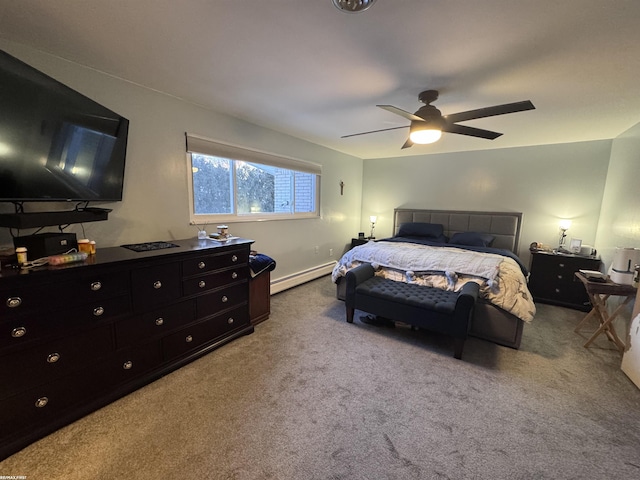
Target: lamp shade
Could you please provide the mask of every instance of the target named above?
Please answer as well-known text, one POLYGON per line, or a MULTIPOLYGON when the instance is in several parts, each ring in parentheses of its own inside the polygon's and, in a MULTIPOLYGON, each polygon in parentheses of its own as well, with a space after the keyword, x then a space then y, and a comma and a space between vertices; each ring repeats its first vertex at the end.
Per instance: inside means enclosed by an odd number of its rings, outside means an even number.
POLYGON ((377 219, 377 216, 373 215, 371 216, 370 217, 370 222, 372 223, 376 223, 377 219))
POLYGON ((562 230, 568 230, 571 226, 572 223, 571 220, 566 219, 562 219, 559 223, 559 228, 562 230))

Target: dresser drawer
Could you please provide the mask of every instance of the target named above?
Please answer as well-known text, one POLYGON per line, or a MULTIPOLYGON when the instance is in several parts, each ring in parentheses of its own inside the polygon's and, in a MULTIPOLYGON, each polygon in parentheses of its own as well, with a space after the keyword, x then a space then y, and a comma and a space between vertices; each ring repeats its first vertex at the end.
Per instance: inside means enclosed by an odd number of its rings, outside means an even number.
POLYGON ((211 255, 206 255, 183 261, 183 274, 185 277, 205 273, 214 270, 241 265, 248 264, 249 253, 248 249, 239 249, 211 255))
POLYGON ((10 439, 19 434, 30 433, 33 429, 53 422, 97 397, 105 389, 102 380, 103 371, 101 367, 93 366, 84 370, 30 389, 8 398, 0 401, 0 439, 5 438, 10 439))
POLYGON ((125 270, 120 271, 104 272, 99 271, 95 273, 83 275, 75 284, 76 285, 71 295, 73 302, 89 302, 104 298, 107 298, 128 293, 130 289, 130 279, 129 272, 125 270))
POLYGON ((101 396, 117 387, 139 378, 141 374, 159 366, 162 362, 161 347, 159 341, 114 353, 99 363, 95 363, 82 370, 19 393, 0 401, 0 438, 10 438, 18 433, 31 430, 34 426, 45 425, 101 396))
POLYGON ((183 291, 185 296, 193 295, 225 286, 232 283, 246 280, 248 277, 248 268, 245 266, 239 266, 239 268, 233 268, 186 279, 183 283, 183 291))
POLYGON ((0 398, 8 397, 25 389, 51 380, 81 369, 95 362, 101 357, 114 350, 111 326, 106 325, 96 328, 82 331, 72 336, 60 338, 17 353, 0 357, 0 383, 3 387, 0 391, 0 398))
POLYGON ((138 312, 152 309, 158 306, 170 303, 178 299, 181 294, 181 275, 179 263, 170 263, 138 269, 132 271, 131 278, 132 295, 134 311, 138 312))
POLYGON ((6 318, 9 316, 19 315, 39 310, 51 311, 61 307, 67 301, 69 289, 72 288, 72 284, 69 282, 61 284, 40 284, 36 283, 27 285, 19 284, 12 288, 0 290, 0 318, 6 318))
POLYGON ((230 310, 210 319, 187 327, 162 339, 162 347, 165 360, 169 360, 189 352, 232 332, 249 324, 248 313, 248 307, 245 305, 235 309, 230 310))
POLYGON ((573 261, 572 259, 553 259, 557 261, 548 261, 542 262, 541 266, 545 274, 550 276, 554 281, 565 282, 569 282, 573 281, 574 273, 583 267, 581 263, 573 261))
POLYGON ((116 330, 116 343, 119 348, 123 346, 134 344, 148 338, 169 333, 174 330, 195 321, 195 300, 189 300, 173 305, 168 305, 147 313, 130 317, 117 322, 115 326, 116 330))
POLYGON ((129 276, 127 271, 107 271, 97 270, 93 273, 88 273, 70 279, 68 275, 52 276, 52 282, 34 282, 30 283, 18 282, 14 288, 6 288, 0 291, 0 317, 23 314, 38 311, 50 312, 67 308, 70 305, 77 305, 124 294, 129 291, 129 276))
POLYGON ((575 282, 567 282, 560 284, 541 284, 535 291, 534 298, 556 301, 557 302, 564 302, 579 305, 589 305, 589 300, 582 282, 577 281, 575 282))
POLYGON ((196 310, 197 318, 203 318, 209 316, 215 315, 221 311, 237 306, 242 303, 247 303, 248 293, 248 283, 244 282, 233 286, 214 291, 210 293, 197 297, 196 302, 196 310))
POLYGON ((106 320, 113 319, 123 315, 128 315, 131 311, 130 298, 126 295, 118 297, 99 300, 92 304, 85 305, 65 311, 30 313, 24 315, 12 317, 0 321, 0 349, 17 346, 44 339, 55 332, 56 336, 62 336, 66 331, 81 327, 89 327, 94 324, 101 323, 106 320))
POLYGON ((143 374, 161 365, 163 361, 160 341, 158 341, 142 344, 128 348, 119 350, 106 361, 102 368, 102 380, 107 388, 123 384, 139 378, 143 374))

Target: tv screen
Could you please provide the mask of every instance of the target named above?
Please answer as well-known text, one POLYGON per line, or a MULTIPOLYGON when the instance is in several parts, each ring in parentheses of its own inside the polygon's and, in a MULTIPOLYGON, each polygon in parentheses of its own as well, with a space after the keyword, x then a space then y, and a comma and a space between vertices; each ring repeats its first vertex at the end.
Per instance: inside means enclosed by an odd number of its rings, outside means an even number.
POLYGON ((43 201, 121 201, 122 195, 125 161, 129 121, 123 117, 0 50, 0 202, 43 201))

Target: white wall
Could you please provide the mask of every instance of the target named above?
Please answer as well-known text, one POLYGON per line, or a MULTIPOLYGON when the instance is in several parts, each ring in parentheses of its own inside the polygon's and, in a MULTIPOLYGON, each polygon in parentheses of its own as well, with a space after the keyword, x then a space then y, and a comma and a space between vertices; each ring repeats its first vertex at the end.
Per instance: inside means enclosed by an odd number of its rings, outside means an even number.
MULTIPOLYGON (((622 134, 613 141, 606 186, 603 198, 600 219, 597 232, 596 241, 607 270, 611 264, 616 247, 640 247, 640 189, 638 183, 640 176, 640 122, 622 134)), ((627 346, 622 363, 622 370, 640 387, 640 335, 638 335, 638 319, 632 316, 632 305, 628 305, 614 322, 614 327, 627 346)), ((622 302, 622 297, 610 297, 607 308, 611 311, 622 302)), ((640 308, 636 297, 636 311, 640 308)))
MULTIPOLYGON (((196 236, 197 228, 189 225, 189 211, 187 192, 187 167, 185 149, 185 131, 256 149, 319 163, 323 166, 321 185, 322 219, 296 220, 230 224, 232 234, 256 240, 253 248, 274 258, 277 263, 272 280, 328 263, 340 256, 359 227, 361 206, 362 160, 220 114, 180 100, 16 44, 0 41, 0 48, 129 119, 130 127, 123 201, 99 205, 113 210, 107 222, 84 223, 84 234, 80 225, 74 225, 65 230, 97 240, 98 248, 147 241, 182 239, 196 236), (344 195, 340 195, 340 180, 345 182, 344 195), (335 250, 332 258, 329 254, 329 248, 335 250), (319 253, 315 254, 315 246, 319 246, 319 253)), ((40 209, 49 210, 72 209, 73 205, 56 204, 37 205, 27 205, 30 210, 40 209)), ((0 246, 13 245, 8 229, 0 228, 0 246)), ((13 213, 13 205, 0 205, 0 212, 13 213)), ((56 231, 55 227, 44 231, 56 231)), ((30 234, 31 230, 19 234, 30 234)))
POLYGON ((558 222, 562 217, 573 221, 568 237, 579 238, 586 244, 594 244, 607 173, 611 144, 609 140, 588 142, 417 156, 397 158, 365 160, 361 229, 367 232, 369 215, 377 215, 376 237, 381 238, 392 234, 393 209, 398 207, 523 212, 523 224, 520 243, 520 256, 527 263, 529 258, 528 245, 534 241, 557 246, 559 230, 558 222))
POLYGON ((607 268, 612 262, 615 247, 640 247, 640 123, 618 136, 613 142, 605 191, 603 197, 601 213, 597 233, 596 242, 607 268))

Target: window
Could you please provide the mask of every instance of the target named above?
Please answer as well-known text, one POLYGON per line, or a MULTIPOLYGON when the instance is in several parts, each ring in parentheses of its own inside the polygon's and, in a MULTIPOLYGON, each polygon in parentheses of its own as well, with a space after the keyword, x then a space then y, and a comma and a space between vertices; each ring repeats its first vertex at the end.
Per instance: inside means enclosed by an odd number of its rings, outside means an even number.
POLYGON ((191 222, 196 224, 254 220, 305 218, 319 217, 319 187, 321 167, 315 164, 220 143, 187 134, 187 149, 190 174, 189 185, 191 212, 191 222))

